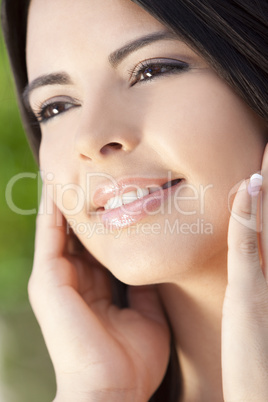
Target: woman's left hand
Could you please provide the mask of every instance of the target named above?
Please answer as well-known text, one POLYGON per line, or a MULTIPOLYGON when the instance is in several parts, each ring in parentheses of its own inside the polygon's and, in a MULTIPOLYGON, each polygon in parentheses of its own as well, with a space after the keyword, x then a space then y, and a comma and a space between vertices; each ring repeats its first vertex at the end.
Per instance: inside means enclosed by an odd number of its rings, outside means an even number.
POLYGON ((258 184, 258 179, 251 181, 252 196, 248 191, 249 180, 242 183, 233 203, 228 236, 228 283, 223 308, 222 335, 222 366, 224 402, 268 402, 268 397, 268 144, 264 153, 261 175, 264 179, 258 195, 253 186, 258 184))

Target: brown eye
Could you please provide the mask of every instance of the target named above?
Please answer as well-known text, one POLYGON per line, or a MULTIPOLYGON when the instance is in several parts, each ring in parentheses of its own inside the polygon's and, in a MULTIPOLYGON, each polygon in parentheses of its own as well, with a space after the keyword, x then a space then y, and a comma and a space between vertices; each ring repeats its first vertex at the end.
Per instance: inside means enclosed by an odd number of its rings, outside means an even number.
POLYGON ((143 80, 147 78, 151 78, 152 76, 167 72, 175 68, 173 67, 175 66, 168 66, 154 65, 156 66, 146 68, 141 74, 140 72, 140 80, 143 80))
POLYGON ((152 80, 158 76, 171 74, 175 73, 179 73, 185 70, 189 70, 189 65, 184 62, 176 60, 172 60, 163 62, 159 61, 157 62, 153 62, 148 60, 141 63, 133 73, 131 73, 131 78, 135 78, 130 85, 132 86, 139 82, 148 81, 152 80))
POLYGON ((66 111, 72 107, 73 107, 73 105, 69 103, 61 102, 57 102, 43 107, 40 113, 41 121, 47 120, 60 114, 66 111))

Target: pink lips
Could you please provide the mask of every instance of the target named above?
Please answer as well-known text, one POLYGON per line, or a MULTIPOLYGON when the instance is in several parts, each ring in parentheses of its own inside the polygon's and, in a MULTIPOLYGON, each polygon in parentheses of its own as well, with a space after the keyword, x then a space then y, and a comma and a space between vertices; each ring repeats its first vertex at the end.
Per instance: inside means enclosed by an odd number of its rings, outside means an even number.
POLYGON ((133 190, 137 190, 141 188, 156 187, 160 187, 170 180, 166 178, 152 178, 148 179, 144 178, 131 178, 123 180, 117 181, 114 183, 110 183, 106 185, 102 185, 101 187, 97 189, 93 197, 93 202, 94 206, 99 207, 104 207, 104 206, 110 198, 122 195, 133 190))
POLYGON ((181 180, 176 184, 165 189, 161 188, 164 184, 170 181, 166 177, 157 179, 153 178, 148 179, 142 178, 130 178, 126 180, 118 181, 116 187, 112 184, 100 187, 95 193, 93 199, 94 206, 99 207, 96 212, 106 227, 115 228, 123 228, 135 224, 145 217, 151 215, 155 215, 165 200, 176 191, 177 187, 181 184, 182 180, 181 180), (108 210, 104 210, 104 206, 110 198, 141 188, 148 188, 157 187, 160 189, 142 198, 117 208, 108 210))

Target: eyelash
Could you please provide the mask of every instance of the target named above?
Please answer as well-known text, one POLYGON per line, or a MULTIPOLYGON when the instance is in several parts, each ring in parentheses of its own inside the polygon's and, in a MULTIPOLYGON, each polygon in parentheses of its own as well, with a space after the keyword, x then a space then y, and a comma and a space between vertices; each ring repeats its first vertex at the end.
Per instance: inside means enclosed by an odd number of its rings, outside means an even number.
POLYGON ((54 98, 55 99, 49 100, 37 106, 33 112, 37 119, 39 123, 45 123, 49 120, 61 114, 62 114, 75 107, 79 107, 78 101, 71 99, 72 98, 58 100, 54 98), (63 107, 65 109, 62 111, 57 111, 59 112, 53 115, 47 116, 46 117, 46 113, 52 108, 52 111, 61 108, 59 107, 63 107))
MULTIPOLYGON (((129 79, 131 82, 131 87, 138 83, 142 83, 154 80, 155 79, 160 76, 173 74, 177 74, 181 72, 189 69, 189 64, 181 61, 176 60, 164 59, 160 59, 156 61, 148 60, 143 61, 133 69, 129 70, 129 79), (161 71, 157 71, 155 75, 152 75, 155 68, 161 71), (150 74, 147 78, 144 74, 150 74), (163 71, 163 69, 167 69, 167 71, 163 71), (146 69, 148 72, 146 73, 146 69)), ((50 120, 59 115, 66 112, 72 108, 80 106, 76 101, 71 99, 58 101, 56 99, 52 100, 48 100, 37 107, 35 111, 33 111, 39 123, 45 123, 50 120), (55 109, 59 109, 61 106, 65 109, 53 115, 47 116, 46 115, 50 108, 55 109)))
POLYGON ((148 60, 142 61, 138 66, 133 69, 135 70, 129 70, 130 82, 131 80, 131 87, 138 83, 142 83, 146 82, 151 81, 160 76, 172 74, 181 72, 189 69, 189 64, 178 60, 160 59, 156 61, 148 60), (150 70, 146 73, 152 75, 147 77, 146 77, 141 80, 138 80, 139 77, 144 76, 145 70, 150 70), (157 72, 153 77, 152 72, 156 68, 160 69, 160 72, 157 72), (166 72, 161 71, 166 68, 169 68, 166 72), (134 77, 134 83, 132 80, 134 77))

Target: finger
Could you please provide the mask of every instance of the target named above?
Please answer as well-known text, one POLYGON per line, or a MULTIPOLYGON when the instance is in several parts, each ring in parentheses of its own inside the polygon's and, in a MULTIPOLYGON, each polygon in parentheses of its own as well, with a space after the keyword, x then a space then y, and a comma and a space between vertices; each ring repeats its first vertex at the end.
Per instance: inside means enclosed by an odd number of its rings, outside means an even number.
POLYGON ((228 284, 225 296, 223 308, 222 335, 222 370, 224 397, 226 401, 266 400, 267 394, 267 336, 268 290, 265 278, 261 267, 259 243, 260 226, 261 175, 253 175, 249 183, 245 180, 240 187, 234 200, 230 220, 228 236, 228 284))
POLYGON ((46 298, 46 292, 52 292, 52 287, 69 286, 77 290, 78 286, 78 282, 77 273, 73 265, 64 258, 64 254, 67 248, 67 242, 66 223, 65 219, 51 198, 46 192, 45 186, 43 186, 41 201, 36 222, 36 228, 35 251, 33 269, 28 286, 29 294, 33 307, 41 304, 41 295, 46 298))
POLYGON ((66 252, 71 256, 79 256, 84 254, 85 252, 85 248, 78 238, 74 232, 71 227, 68 227, 67 232, 68 238, 66 248, 66 252))
POLYGON ((60 371, 71 372, 82 369, 88 365, 89 354, 92 361, 97 361, 99 357, 99 350, 95 347, 100 343, 106 344, 103 340, 106 333, 103 329, 103 324, 99 316, 95 314, 98 305, 102 305, 102 312, 107 308, 109 297, 109 286, 106 279, 95 266, 91 268, 89 262, 82 252, 81 256, 67 254, 67 241, 66 226, 62 222, 62 216, 50 198, 46 197, 43 192, 37 223, 36 240, 36 248, 33 272, 30 279, 28 288, 30 301, 43 334, 56 372, 60 371), (89 308, 89 304, 94 304, 95 310, 89 308), (105 303, 101 303, 103 298, 105 303))
POLYGON ((260 230, 260 211, 261 189, 261 175, 253 175, 250 184, 245 181, 241 184, 234 200, 230 219, 228 235, 228 282, 229 286, 235 286, 236 290, 242 290, 243 291, 251 289, 256 291, 256 285, 261 287, 266 285, 264 276, 261 268, 260 257, 259 243, 258 239, 260 230))
POLYGON ((88 305, 96 302, 102 299, 107 301, 111 301, 111 293, 109 279, 106 271, 90 253, 82 247, 77 248, 78 240, 74 234, 66 235, 67 225, 61 213, 51 198, 43 190, 37 221, 34 266, 29 286, 31 289, 34 281, 35 294, 39 293, 38 304, 40 304, 40 293, 53 292, 55 297, 59 292, 59 286, 69 286, 78 292, 87 303, 88 305), (54 291, 51 287, 55 287, 54 291), (42 289, 37 289, 42 286, 42 289), (46 285, 49 288, 45 289, 46 285))
POLYGON ((156 287, 152 285, 153 286, 147 285, 149 286, 133 286, 129 287, 128 294, 129 301, 130 307, 134 309, 140 313, 144 316, 158 322, 163 325, 167 325, 167 321, 162 303, 156 287))
POLYGON ((260 245, 261 252, 262 258, 262 265, 263 271, 267 281, 268 281, 268 145, 267 143, 264 153, 263 161, 261 170, 263 178, 262 193, 262 229, 260 245))
MULTIPOLYGON (((150 321, 154 323, 148 332, 144 332, 143 328, 139 328, 139 322, 134 319, 132 324, 135 326, 135 331, 139 333, 140 338, 139 343, 144 341, 144 347, 148 354, 150 349, 152 350, 152 354, 148 360, 149 365, 152 372, 151 378, 159 383, 163 378, 168 364, 170 352, 170 333, 169 328, 163 307, 156 286, 133 286, 129 288, 129 301, 130 307, 142 315, 147 322, 150 321), (159 372, 159 361, 163 362, 162 368, 163 370, 159 372), (155 350, 159 351, 158 352, 156 357, 155 350)), ((130 333, 128 337, 132 337, 130 333)))
POLYGON ((43 187, 40 206, 36 222, 35 256, 35 257, 39 262, 43 261, 47 261, 51 259, 58 258, 63 254, 65 248, 66 242, 66 225, 65 220, 62 215, 60 211, 55 204, 50 196, 46 192, 44 187, 43 187))
POLYGON ((106 313, 106 310, 112 302, 112 289, 110 273, 97 261, 90 255, 87 259, 76 257, 78 258, 71 258, 76 267, 77 271, 78 281, 78 291, 87 304, 91 309, 97 313, 106 313))
POLYGON ((78 287, 76 274, 71 264, 66 261, 64 264, 60 263, 66 246, 66 226, 64 222, 63 217, 51 198, 46 194, 45 187, 43 187, 41 201, 37 218, 36 225, 35 253, 34 260, 33 269, 28 286, 28 291, 31 304, 37 316, 41 315, 48 310, 48 305, 47 301, 56 298, 57 290, 60 286, 71 285, 75 288, 78 287))

